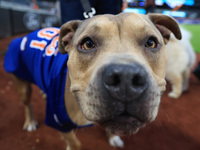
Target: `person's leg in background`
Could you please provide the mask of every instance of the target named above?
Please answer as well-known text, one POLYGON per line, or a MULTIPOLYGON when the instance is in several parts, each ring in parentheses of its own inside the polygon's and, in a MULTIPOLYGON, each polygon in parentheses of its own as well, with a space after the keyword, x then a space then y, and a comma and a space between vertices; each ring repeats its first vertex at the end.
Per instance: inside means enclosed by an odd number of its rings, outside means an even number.
POLYGON ((83 20, 84 19, 83 14, 83 10, 80 0, 60 0, 61 16, 61 20, 62 24, 66 23, 67 21, 79 19, 79 20, 83 20))
POLYGON ((200 63, 199 61, 198 65, 193 72, 194 74, 199 80, 200 82, 200 63))
MULTIPOLYGON (((68 21, 77 19, 82 20, 84 19, 83 14, 84 11, 81 4, 80 0, 60 0, 61 16, 62 24, 66 23, 68 21)), ((121 12, 122 6, 122 0, 90 0, 91 7, 94 7, 96 10, 96 14, 117 14, 121 12)))
POLYGON ((94 7, 95 8, 97 13, 95 14, 117 14, 121 12, 122 8, 122 0, 90 0, 92 7, 94 7))

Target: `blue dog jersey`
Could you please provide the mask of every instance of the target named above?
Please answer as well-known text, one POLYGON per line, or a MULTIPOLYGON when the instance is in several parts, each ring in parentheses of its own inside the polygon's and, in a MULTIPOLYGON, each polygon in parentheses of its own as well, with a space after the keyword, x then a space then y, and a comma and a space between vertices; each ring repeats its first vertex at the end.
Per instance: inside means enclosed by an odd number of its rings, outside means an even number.
POLYGON ((7 72, 12 73, 19 77, 37 85, 40 88, 47 94, 46 115, 45 120, 46 124, 63 132, 68 132, 75 128, 80 127, 71 121, 68 115, 65 107, 64 94, 66 81, 67 71, 67 66, 68 54, 62 55, 58 50, 58 44, 59 28, 45 28, 40 30, 33 32, 24 37, 13 40, 9 46, 9 48, 4 60, 4 67, 7 72))

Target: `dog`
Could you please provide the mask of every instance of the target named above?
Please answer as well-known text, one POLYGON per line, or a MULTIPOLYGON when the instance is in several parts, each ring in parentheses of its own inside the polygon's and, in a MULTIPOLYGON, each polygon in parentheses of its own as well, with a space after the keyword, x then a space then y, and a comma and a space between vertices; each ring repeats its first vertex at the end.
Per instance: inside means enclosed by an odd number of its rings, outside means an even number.
POLYGON ((192 36, 191 36, 190 32, 183 28, 180 28, 182 33, 182 37, 184 37, 180 40, 177 40, 172 33, 170 39, 166 46, 168 58, 168 61, 166 73, 166 78, 170 83, 172 87, 172 91, 168 94, 169 97, 177 99, 178 98, 182 95, 182 92, 187 91, 189 87, 189 81, 190 75, 192 68, 194 65, 196 60, 196 56, 190 41, 192 36))
POLYGON ((47 96, 47 101, 46 116, 45 120, 46 124, 61 131, 64 138, 67 143, 67 150, 76 150, 80 149, 80 144, 73 130, 79 127, 89 126, 94 123, 96 123, 105 128, 109 135, 110 144, 114 146, 122 146, 123 142, 119 136, 133 134, 156 118, 159 107, 161 95, 166 89, 165 73, 167 65, 167 56, 165 46, 169 39, 171 31, 177 39, 181 39, 181 33, 177 22, 172 18, 168 16, 160 14, 152 14, 144 15, 132 13, 122 13, 117 15, 101 15, 82 21, 78 20, 70 21, 63 25, 60 30, 57 28, 45 28, 31 33, 24 37, 14 40, 10 45, 4 61, 4 67, 6 71, 10 73, 17 91, 25 108, 25 118, 24 129, 29 131, 36 130, 37 124, 33 116, 30 102, 31 88, 31 83, 38 85, 44 92, 47 96))

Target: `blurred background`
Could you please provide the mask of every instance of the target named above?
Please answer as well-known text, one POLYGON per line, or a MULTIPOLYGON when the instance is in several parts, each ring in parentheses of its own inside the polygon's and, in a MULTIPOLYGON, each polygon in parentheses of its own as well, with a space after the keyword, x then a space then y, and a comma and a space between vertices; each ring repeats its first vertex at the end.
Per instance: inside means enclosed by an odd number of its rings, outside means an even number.
POLYGON ((35 30, 40 28, 52 26, 59 26, 59 22, 58 1, 54 0, 25 0, 0 0, 0 20, 4 20, 0 22, 0 37, 10 36, 11 35, 26 32, 31 30, 35 30))
MULTIPOLYGON (((198 43, 200 36, 200 0, 154 0, 155 5, 153 11, 155 13, 160 13, 164 14, 169 15, 175 18, 181 25, 192 33, 192 37, 191 42, 195 51, 198 52, 200 52, 200 44, 198 43)), ((124 8, 124 12, 134 12, 143 14, 147 13, 145 8, 145 4, 148 0, 127 0, 128 6, 125 10, 124 8)), ((150 0, 152 4, 153 3, 152 0, 150 0)))

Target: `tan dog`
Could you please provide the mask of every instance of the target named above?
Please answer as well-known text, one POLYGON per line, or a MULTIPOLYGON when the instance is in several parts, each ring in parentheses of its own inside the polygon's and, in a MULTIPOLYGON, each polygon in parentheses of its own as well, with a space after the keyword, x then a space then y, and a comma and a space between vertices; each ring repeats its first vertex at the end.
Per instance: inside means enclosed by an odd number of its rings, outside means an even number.
MULTIPOLYGON (((65 107, 72 121, 79 125, 84 125, 92 123, 97 123, 105 128, 110 133, 118 135, 122 135, 131 134, 136 132, 147 123, 151 122, 156 118, 160 102, 161 94, 165 89, 166 82, 165 79, 165 72, 167 64, 167 58, 165 45, 169 39, 171 31, 176 37, 181 40, 181 32, 175 20, 168 16, 157 14, 142 15, 131 13, 123 13, 115 16, 107 15, 97 16, 84 21, 71 21, 65 24, 61 28, 59 38, 59 49, 61 53, 68 53, 69 57, 67 64, 68 68, 65 90, 65 107)), ((24 127, 26 130, 35 129, 36 123, 33 117, 30 107, 30 83, 20 79, 13 75, 14 82, 25 107, 26 119, 24 127)), ((66 133, 62 133, 67 143, 67 150, 75 150, 80 149, 80 144, 73 131, 66 133)), ((115 143, 120 141, 118 137, 116 142, 110 141, 116 146, 120 146, 115 143)))
POLYGON ((190 42, 191 36, 191 34, 186 30, 182 28, 181 27, 182 37, 183 37, 180 41, 175 38, 173 34, 171 34, 170 40, 166 46, 168 58, 168 63, 166 73, 166 79, 170 82, 172 87, 172 91, 168 94, 169 97, 174 98, 179 98, 183 92, 187 90, 189 85, 189 81, 191 70, 195 63, 196 57, 192 46, 190 42))

